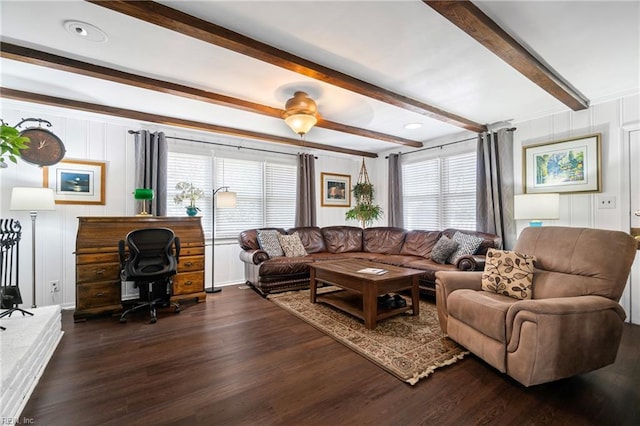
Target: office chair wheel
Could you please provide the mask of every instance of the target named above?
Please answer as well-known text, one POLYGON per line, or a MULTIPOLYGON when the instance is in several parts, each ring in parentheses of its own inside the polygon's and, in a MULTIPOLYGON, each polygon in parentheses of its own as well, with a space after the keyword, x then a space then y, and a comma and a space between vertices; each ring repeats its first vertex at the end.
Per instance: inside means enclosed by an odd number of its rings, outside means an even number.
POLYGON ((128 321, 126 320, 128 319, 124 318, 121 317, 119 321, 121 323, 125 323, 128 321))
POLYGON ((151 318, 150 321, 151 324, 153 324, 157 322, 157 318, 151 318))

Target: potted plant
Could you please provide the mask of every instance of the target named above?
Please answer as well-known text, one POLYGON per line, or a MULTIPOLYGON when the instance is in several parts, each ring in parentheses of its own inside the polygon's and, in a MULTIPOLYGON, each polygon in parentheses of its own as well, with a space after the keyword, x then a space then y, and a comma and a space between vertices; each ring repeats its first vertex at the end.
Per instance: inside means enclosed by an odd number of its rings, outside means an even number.
POLYGON ((20 136, 20 132, 15 128, 6 124, 3 120, 0 119, 0 168, 6 168, 7 164, 5 162, 5 154, 7 154, 9 160, 17 164, 17 159, 20 155, 20 150, 27 148, 27 144, 30 140, 26 137, 20 136))
POLYGON ((195 216, 200 209, 196 206, 195 202, 199 199, 204 197, 204 191, 196 187, 192 183, 186 182, 180 182, 176 184, 176 189, 182 191, 174 197, 174 202, 177 204, 182 204, 183 201, 189 201, 189 205, 186 207, 186 211, 189 216, 195 216))
POLYGON ((353 208, 346 212, 346 220, 359 220, 363 229, 364 228, 372 224, 374 220, 381 218, 383 213, 381 207, 373 203, 374 195, 374 189, 368 178, 365 165, 363 160, 359 178, 357 184, 353 186, 352 191, 355 202, 355 206, 353 208))

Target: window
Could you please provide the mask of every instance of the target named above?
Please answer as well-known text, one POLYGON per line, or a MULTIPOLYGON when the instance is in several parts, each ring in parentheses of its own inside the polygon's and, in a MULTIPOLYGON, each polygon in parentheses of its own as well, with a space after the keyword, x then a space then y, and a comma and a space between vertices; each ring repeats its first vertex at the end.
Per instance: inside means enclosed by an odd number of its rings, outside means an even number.
POLYGON ((212 198, 213 190, 223 186, 229 186, 229 190, 237 193, 237 207, 232 209, 217 208, 215 213, 216 227, 216 238, 236 238, 242 230, 265 227, 280 227, 285 228, 294 227, 295 220, 297 167, 294 159, 288 163, 269 160, 255 160, 217 157, 213 158, 209 152, 200 154, 177 152, 182 148, 174 146, 168 156, 168 191, 167 214, 173 216, 186 216, 185 204, 175 205, 174 196, 180 191, 175 188, 177 183, 183 181, 191 183, 205 192, 205 197, 197 201, 197 205, 206 237, 210 239, 212 231, 212 198))
POLYGON ((279 227, 286 228, 293 227, 295 223, 296 190, 297 168, 295 164, 286 164, 264 161, 255 161, 224 158, 215 158, 215 166, 217 187, 229 185, 229 190, 237 193, 237 205, 235 209, 216 209, 216 238, 235 238, 242 230, 264 227, 279 227))
POLYGON ((212 226, 211 222, 203 218, 211 218, 212 203, 211 205, 212 183, 211 167, 212 161, 210 155, 202 155, 174 152, 170 151, 168 154, 168 163, 167 168, 168 172, 167 183, 167 216, 186 216, 186 207, 190 203, 175 204, 174 197, 181 191, 175 188, 178 182, 190 182, 196 187, 202 189, 206 196, 197 201, 196 205, 200 210, 199 215, 203 217, 202 224, 205 235, 210 235, 212 226))
POLYGON ((460 154, 444 155, 402 165, 403 181, 403 203, 405 227, 409 229, 440 230, 448 228, 455 228, 475 230, 476 224, 476 153, 473 151, 460 154))

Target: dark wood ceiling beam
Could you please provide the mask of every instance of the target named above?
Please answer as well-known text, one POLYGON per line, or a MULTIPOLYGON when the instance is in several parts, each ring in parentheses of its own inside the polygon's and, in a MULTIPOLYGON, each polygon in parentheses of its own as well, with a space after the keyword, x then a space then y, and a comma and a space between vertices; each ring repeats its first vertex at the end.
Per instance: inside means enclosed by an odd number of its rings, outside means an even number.
POLYGON ((457 26, 530 80, 570 108, 575 111, 586 109, 589 105, 589 100, 559 75, 544 64, 472 3, 466 0, 454 1, 439 1, 423 0, 423 2, 457 26))
POLYGON ((419 101, 390 91, 313 62, 214 24, 152 1, 98 0, 86 0, 86 1, 200 40, 271 64, 344 89, 459 127, 478 133, 486 130, 486 126, 419 101))
POLYGON ((223 126, 166 116, 142 112, 134 110, 112 107, 91 103, 50 96, 0 87, 0 96, 5 98, 89 112, 108 115, 164 125, 222 134, 261 141, 334 152, 372 158, 378 158, 377 154, 369 152, 330 146, 297 139, 293 139, 223 126))
MULTIPOLYGON (((281 119, 283 110, 220 94, 169 82, 142 76, 88 63, 33 49, 4 42, 0 42, 0 57, 40 66, 83 75, 182 97, 228 107, 281 119)), ((334 122, 320 118, 316 126, 327 129, 411 147, 419 148, 423 146, 421 142, 334 122)))

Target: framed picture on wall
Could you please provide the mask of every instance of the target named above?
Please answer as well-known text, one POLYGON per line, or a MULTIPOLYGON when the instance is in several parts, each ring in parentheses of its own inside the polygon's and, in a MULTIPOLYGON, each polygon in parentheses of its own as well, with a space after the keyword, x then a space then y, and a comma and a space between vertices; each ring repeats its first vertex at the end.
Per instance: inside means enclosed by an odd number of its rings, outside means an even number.
POLYGON ((602 191, 601 178, 601 134, 594 134, 581 137, 539 144, 523 147, 524 193, 563 193, 586 192, 598 192, 602 191))
POLYGON ((321 175, 321 205, 324 207, 351 207, 351 176, 347 175, 327 173, 322 172, 321 175))
POLYGON ((43 186, 53 189, 56 204, 72 204, 105 205, 105 172, 106 162, 81 160, 65 159, 56 164, 48 167, 43 167, 43 186))

